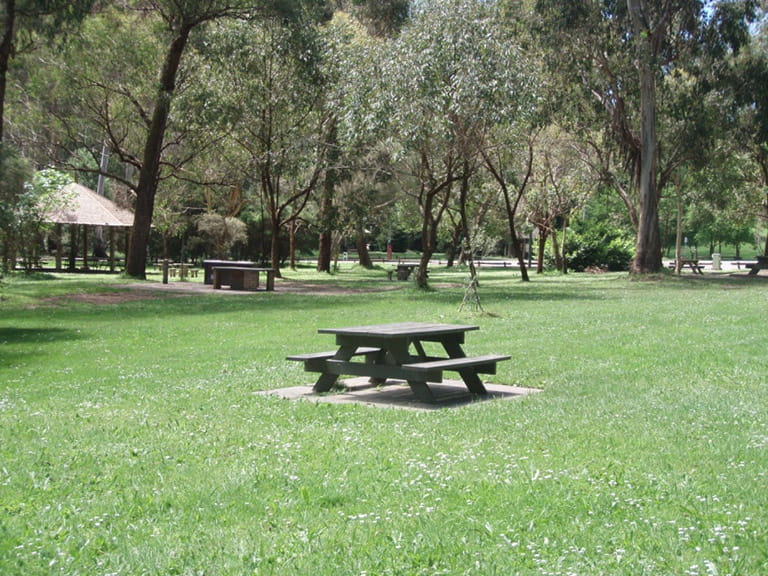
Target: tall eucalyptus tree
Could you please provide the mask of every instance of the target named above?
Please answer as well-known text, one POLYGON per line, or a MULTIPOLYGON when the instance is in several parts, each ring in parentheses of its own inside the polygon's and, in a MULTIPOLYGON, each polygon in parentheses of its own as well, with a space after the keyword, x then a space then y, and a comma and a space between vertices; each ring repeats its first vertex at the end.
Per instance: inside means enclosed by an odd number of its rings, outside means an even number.
POLYGON ((421 287, 427 286, 426 268, 436 246, 438 228, 454 191, 479 165, 480 152, 493 125, 526 113, 531 97, 531 83, 523 57, 513 38, 501 25, 497 3, 480 3, 470 0, 430 1, 418 3, 412 14, 413 19, 394 44, 393 55, 384 72, 389 88, 385 93, 391 102, 391 129, 400 146, 399 152, 408 167, 406 185, 418 207, 422 218, 422 254, 416 283, 421 287))
POLYGON ((237 23, 221 27, 217 34, 219 46, 211 58, 212 76, 220 91, 216 98, 226 111, 235 158, 239 158, 244 185, 257 188, 268 220, 271 241, 270 252, 271 266, 278 270, 281 258, 281 238, 284 228, 296 222, 318 186, 325 167, 327 133, 331 124, 324 106, 324 87, 319 74, 318 60, 320 56, 315 27, 308 25, 285 26, 280 19, 265 19, 257 24, 237 23))
POLYGON ((583 87, 584 98, 591 98, 603 112, 605 129, 620 147, 639 194, 639 206, 636 253, 631 269, 636 273, 656 272, 662 268, 658 204, 663 185, 662 178, 670 178, 661 168, 660 157, 663 149, 658 134, 660 91, 664 90, 664 78, 695 63, 705 54, 712 61, 722 57, 730 47, 737 47, 747 40, 747 24, 754 12, 754 0, 711 2, 703 0, 627 0, 621 3, 610 0, 537 0, 537 11, 542 39, 547 42, 549 56, 565 79, 583 87))
POLYGON ((147 247, 152 219, 155 195, 160 174, 164 137, 170 114, 178 73, 184 53, 193 31, 211 22, 228 18, 249 20, 267 17, 294 18, 303 12, 302 0, 191 0, 183 3, 172 0, 152 0, 151 5, 164 23, 167 43, 167 48, 161 64, 156 86, 156 94, 147 127, 136 191, 135 217, 126 268, 127 275, 145 277, 147 247))
MULTIPOLYGON (((225 20, 252 21, 275 17, 286 20, 294 20, 311 8, 322 6, 321 0, 192 0, 181 2, 174 0, 130 0, 104 9, 111 13, 117 29, 125 29, 126 22, 135 21, 144 24, 132 29, 137 38, 122 35, 127 41, 124 51, 148 72, 138 80, 138 85, 123 82, 120 76, 127 72, 119 65, 124 55, 115 49, 116 60, 108 62, 111 70, 102 65, 98 76, 90 76, 72 67, 73 74, 79 77, 83 86, 102 94, 102 101, 93 98, 86 105, 108 135, 111 145, 122 159, 135 167, 138 176, 129 179, 135 192, 135 215, 127 258, 126 273, 135 277, 145 277, 147 252, 158 185, 162 178, 179 171, 179 164, 167 162, 171 152, 178 153, 181 164, 187 162, 196 152, 189 148, 182 150, 178 138, 192 117, 177 117, 175 102, 180 81, 190 79, 185 75, 184 56, 190 49, 190 45, 201 39, 193 48, 203 51, 207 48, 201 34, 210 23, 225 20), (173 138, 167 139, 170 128, 173 138), (147 88, 147 78, 153 79, 147 88)), ((114 38, 102 36, 102 49, 107 53, 114 47, 114 38)))
MULTIPOLYGON (((317 270, 327 272, 331 270, 333 235, 338 233, 339 213, 336 189, 360 161, 367 164, 370 157, 368 153, 374 139, 367 131, 350 131, 349 127, 358 121, 345 122, 344 116, 359 113, 358 103, 352 101, 371 85, 373 76, 377 74, 378 66, 374 65, 376 52, 400 31, 408 16, 409 0, 382 2, 375 0, 345 0, 337 3, 337 11, 332 21, 323 31, 325 45, 323 69, 329 125, 327 144, 327 166, 324 174, 319 202, 319 236, 317 270), (346 131, 344 142, 340 131, 346 131)), ((373 267, 363 238, 356 232, 356 240, 361 266, 373 267)), ((356 175, 365 180, 365 174, 377 173, 365 170, 356 175)), ((355 225, 355 230, 362 230, 362 223, 358 220, 355 225)))
POLYGON ((768 22, 764 16, 761 27, 757 29, 750 48, 736 58, 731 78, 735 97, 739 105, 738 126, 739 141, 752 159, 756 167, 754 180, 763 190, 760 218, 766 231, 765 242, 762 248, 764 256, 768 256, 768 22))

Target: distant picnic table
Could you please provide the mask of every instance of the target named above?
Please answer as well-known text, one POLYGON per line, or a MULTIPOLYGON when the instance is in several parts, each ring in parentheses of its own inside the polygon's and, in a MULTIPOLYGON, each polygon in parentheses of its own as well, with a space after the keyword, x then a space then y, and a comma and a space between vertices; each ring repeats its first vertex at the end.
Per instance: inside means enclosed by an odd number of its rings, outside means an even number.
POLYGON ((240 267, 222 266, 215 266, 212 268, 213 274, 213 289, 220 289, 224 286, 228 286, 232 290, 255 291, 259 289, 260 283, 260 273, 266 274, 266 283, 265 287, 267 291, 273 291, 276 272, 273 268, 240 267))
MULTIPOLYGON (((703 275, 703 270, 700 264, 698 259, 680 259, 680 271, 687 266, 691 269, 694 274, 699 274, 703 275)), ((676 267, 676 261, 673 260, 670 264, 670 268, 674 270, 676 267)))

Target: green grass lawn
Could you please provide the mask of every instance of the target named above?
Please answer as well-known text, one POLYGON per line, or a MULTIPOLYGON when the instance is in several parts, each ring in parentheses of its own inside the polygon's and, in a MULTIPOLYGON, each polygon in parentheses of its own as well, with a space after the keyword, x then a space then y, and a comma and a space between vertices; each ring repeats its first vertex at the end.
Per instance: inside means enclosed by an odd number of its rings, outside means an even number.
POLYGON ((387 283, 382 272, 345 268, 334 276, 285 271, 288 280, 387 290, 336 295, 280 293, 230 294, 163 295, 94 305, 83 294, 123 293, 121 277, 6 277, 0 285, 0 575, 15 575, 505 575, 762 575, 768 573, 768 382, 767 282, 760 280, 664 276, 654 281, 632 281, 624 275, 535 276, 525 285, 512 271, 481 269, 480 297, 486 313, 459 311, 466 274, 437 268, 430 275, 434 290, 421 293, 409 283, 387 283), (333 348, 333 337, 316 334, 319 327, 415 320, 478 324, 465 343, 467 354, 509 353, 492 382, 541 388, 541 394, 426 412, 284 400, 256 392, 312 382, 312 376, 285 355, 333 348))

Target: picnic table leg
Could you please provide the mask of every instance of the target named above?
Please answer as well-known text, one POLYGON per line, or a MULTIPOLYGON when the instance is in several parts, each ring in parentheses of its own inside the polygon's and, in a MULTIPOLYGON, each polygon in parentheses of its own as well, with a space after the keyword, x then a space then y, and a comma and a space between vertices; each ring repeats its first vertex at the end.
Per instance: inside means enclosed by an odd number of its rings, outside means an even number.
POLYGON ((424 381, 408 380, 409 387, 410 387, 416 397, 423 402, 430 403, 434 403, 435 399, 430 389, 424 381))
MULTIPOLYGON (((384 348, 374 354, 370 354, 366 356, 366 363, 373 364, 386 364, 387 352, 384 348)), ((373 385, 381 385, 386 382, 386 378, 376 377, 369 378, 369 383, 373 385)))
MULTIPOLYGON (((487 391, 476 371, 471 367, 460 369, 458 371, 469 391, 475 394, 487 394, 487 391)), ((442 343, 446 352, 450 358, 462 358, 466 356, 460 344, 456 340, 450 339, 446 339, 442 343)))
MULTIPOLYGON (((430 389, 425 381, 408 379, 407 383, 416 397, 423 402, 430 403, 434 403, 435 399, 430 389)), ((406 364, 411 361, 408 343, 403 343, 403 345, 393 346, 388 350, 397 365, 401 365, 406 364)), ((423 356, 425 355, 420 342, 414 341, 413 343, 419 353, 423 356)))
MULTIPOLYGON (((339 376, 340 375, 324 372, 319 377, 313 387, 313 392, 326 392, 330 390, 338 380, 339 376)), ((357 349, 357 346, 344 346, 343 344, 332 358, 336 360, 349 361, 354 355, 357 349)))

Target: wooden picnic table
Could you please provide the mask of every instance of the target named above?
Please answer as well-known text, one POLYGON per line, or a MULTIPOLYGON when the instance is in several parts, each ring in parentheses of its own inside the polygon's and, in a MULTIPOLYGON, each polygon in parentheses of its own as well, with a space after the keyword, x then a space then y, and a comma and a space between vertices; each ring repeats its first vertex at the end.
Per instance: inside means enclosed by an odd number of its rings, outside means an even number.
MULTIPOLYGON (((694 274, 699 274, 703 275, 703 271, 702 267, 699 263, 699 259, 680 259, 680 271, 687 266, 691 269, 694 274)), ((676 261, 673 260, 670 264, 670 268, 674 270, 676 266, 676 261)))
POLYGON ((470 392, 477 394, 488 393, 478 374, 495 374, 497 362, 509 359, 507 355, 487 355, 467 357, 462 348, 467 332, 477 330, 478 326, 434 323, 407 322, 401 323, 319 329, 318 333, 334 335, 338 349, 334 351, 287 356, 287 360, 302 361, 306 371, 316 372, 320 374, 314 386, 315 393, 329 391, 342 374, 369 377, 373 384, 383 384, 388 379, 405 380, 418 399, 427 402, 434 402, 434 397, 427 382, 441 383, 443 370, 458 372, 470 392), (442 349, 439 355, 430 355, 425 343, 437 343, 442 349))
POLYGON ((187 263, 169 263, 169 271, 170 277, 176 277, 178 272, 178 276, 182 279, 189 277, 197 277, 198 271, 193 264, 187 263))
POLYGON ((212 268, 213 278, 213 289, 220 289, 225 285, 229 286, 231 290, 257 291, 260 285, 260 273, 266 273, 266 291, 274 291, 274 280, 276 272, 273 268, 240 267, 238 266, 215 266, 212 268))
POLYGON ((207 259, 209 260, 203 260, 204 280, 204 284, 213 284, 213 267, 240 267, 255 268, 256 264, 251 261, 243 261, 221 260, 207 259))

